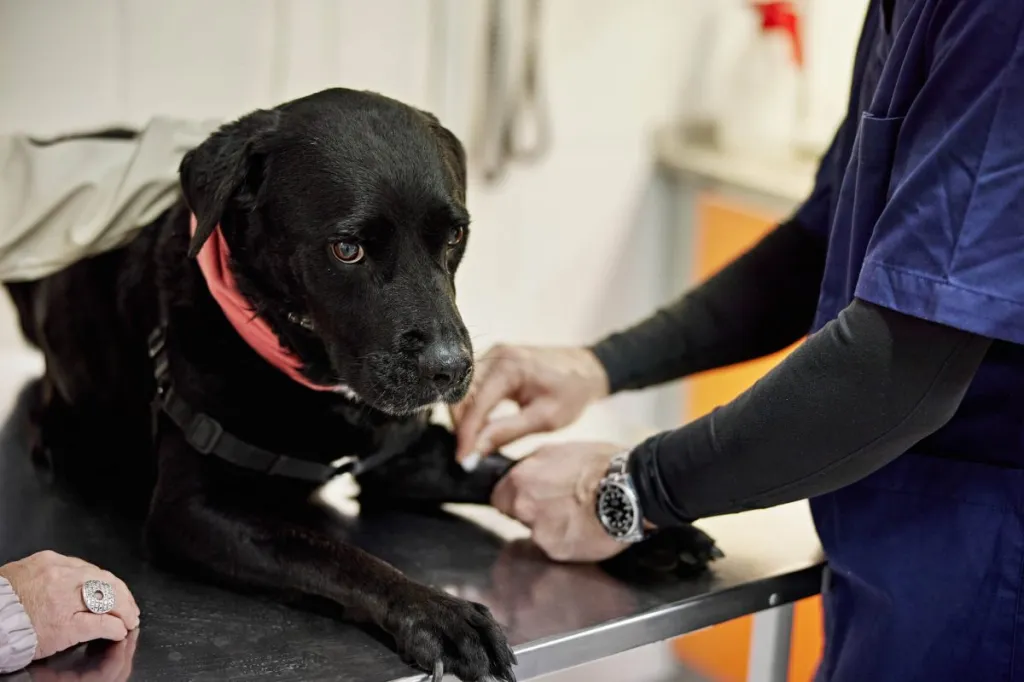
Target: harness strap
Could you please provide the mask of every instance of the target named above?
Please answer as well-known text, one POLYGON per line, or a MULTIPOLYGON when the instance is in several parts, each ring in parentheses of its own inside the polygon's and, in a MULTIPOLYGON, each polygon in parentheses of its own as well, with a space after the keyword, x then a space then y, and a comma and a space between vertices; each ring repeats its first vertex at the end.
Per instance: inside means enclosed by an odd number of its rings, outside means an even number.
POLYGON ((170 376, 164 329, 161 324, 149 336, 149 355, 153 362, 157 388, 154 404, 154 416, 161 410, 180 428, 188 444, 202 454, 215 456, 236 466, 266 474, 322 483, 344 473, 361 473, 381 464, 398 452, 383 450, 362 462, 355 456, 344 457, 331 464, 324 464, 275 453, 247 443, 226 431, 219 422, 206 414, 195 410, 175 392, 170 376))

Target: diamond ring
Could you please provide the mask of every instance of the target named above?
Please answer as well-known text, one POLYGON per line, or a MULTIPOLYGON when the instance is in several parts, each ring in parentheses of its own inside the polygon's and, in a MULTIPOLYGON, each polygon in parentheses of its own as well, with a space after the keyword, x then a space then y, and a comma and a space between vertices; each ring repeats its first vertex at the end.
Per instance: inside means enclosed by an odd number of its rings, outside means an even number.
POLYGON ((82 588, 82 595, 86 608, 91 612, 95 614, 103 614, 107 613, 113 609, 115 605, 115 599, 113 587, 105 581, 93 580, 84 581, 82 588))

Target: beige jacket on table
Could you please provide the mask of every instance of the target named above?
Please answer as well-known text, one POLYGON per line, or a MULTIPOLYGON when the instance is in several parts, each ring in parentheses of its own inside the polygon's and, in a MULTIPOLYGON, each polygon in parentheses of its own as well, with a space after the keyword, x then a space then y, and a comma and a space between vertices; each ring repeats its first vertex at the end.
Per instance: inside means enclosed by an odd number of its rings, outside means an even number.
MULTIPOLYGON (((177 168, 185 152, 201 143, 216 127, 218 123, 155 118, 132 140, 76 138, 41 145, 24 136, 0 136, 0 281, 24 281, 45 277, 79 260, 121 246, 175 202, 179 196, 177 168)), ((0 675, 21 670, 32 660, 37 644, 36 633, 16 593, 8 582, 0 577, 0 675)))
POLYGON ((151 120, 133 140, 77 138, 42 144, 20 135, 0 135, 0 281, 24 281, 45 277, 77 261, 122 246, 177 200, 179 193, 178 166, 185 153, 202 142, 220 123, 159 117, 151 120))

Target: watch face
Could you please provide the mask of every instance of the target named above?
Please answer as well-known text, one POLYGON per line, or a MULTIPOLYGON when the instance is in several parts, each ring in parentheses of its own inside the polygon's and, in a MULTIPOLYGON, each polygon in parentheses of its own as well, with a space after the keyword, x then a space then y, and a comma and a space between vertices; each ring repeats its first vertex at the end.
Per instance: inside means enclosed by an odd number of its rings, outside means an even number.
POLYGON ((626 535, 634 528, 636 511, 632 501, 624 489, 616 485, 606 485, 602 489, 598 499, 598 515, 602 524, 613 536, 620 537, 626 535))

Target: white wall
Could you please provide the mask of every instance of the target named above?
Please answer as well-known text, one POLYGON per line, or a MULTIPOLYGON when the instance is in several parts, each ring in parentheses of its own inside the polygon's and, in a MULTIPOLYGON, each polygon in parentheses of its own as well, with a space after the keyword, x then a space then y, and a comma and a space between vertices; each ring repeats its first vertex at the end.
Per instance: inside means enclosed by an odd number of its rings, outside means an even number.
MULTIPOLYGON (((667 298, 662 227, 672 206, 666 190, 653 179, 647 136, 657 124, 697 109, 722 80, 722 58, 709 63, 709 38, 728 38, 729 19, 713 24, 712 18, 737 11, 739 0, 549 0, 545 5, 543 76, 553 121, 554 147, 540 165, 514 169, 502 184, 490 188, 473 179, 469 198, 475 224, 470 252, 459 278, 461 307, 480 350, 500 340, 577 344, 640 315, 667 298), (711 90, 695 90, 700 75, 711 90)), ((117 122, 140 123, 153 113, 229 117, 331 85, 370 88, 435 111, 460 135, 467 137, 479 76, 483 2, 476 0, 92 0, 0 0, 0 131, 20 130, 46 134, 117 122)), ((653 396, 619 398, 593 420, 603 437, 631 438, 633 428, 651 420, 653 396)), ((830 40, 851 42, 859 22, 844 0, 806 0, 814 3, 816 20, 835 29, 837 15, 853 28, 830 40)), ((818 91, 842 92, 844 75, 832 65, 814 72, 818 91)), ((818 97, 826 131, 831 125, 828 93, 818 97)), ((826 40, 812 32, 812 55, 826 40)))
POLYGON ((331 85, 378 89, 411 102, 425 105, 429 3, 406 0, 177 0, 173 2, 155 0, 0 0, 0 130, 21 129, 43 134, 114 122, 141 123, 156 112, 174 115, 230 117, 331 85))

